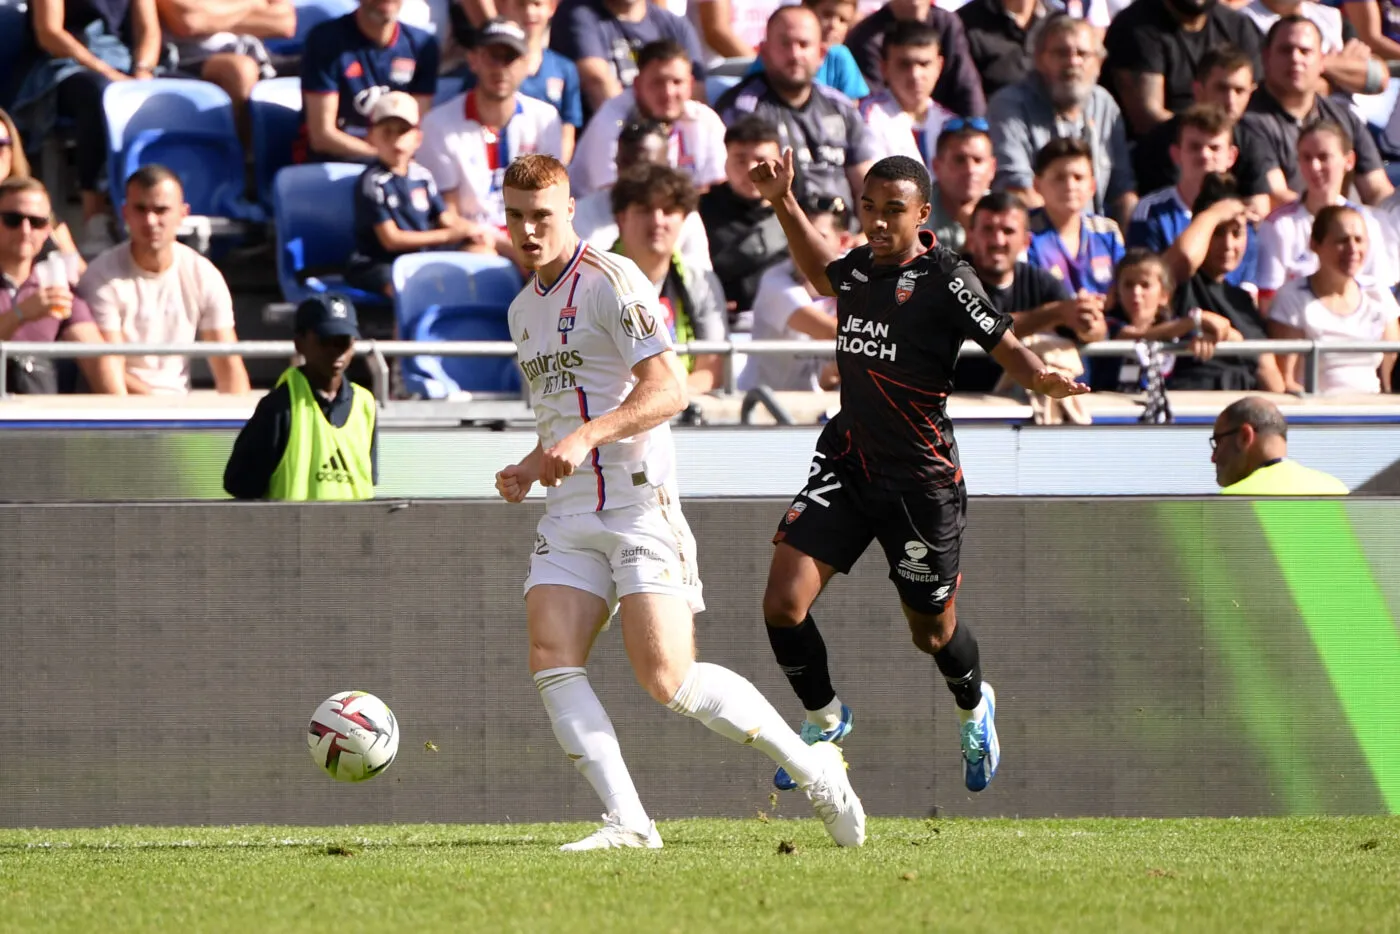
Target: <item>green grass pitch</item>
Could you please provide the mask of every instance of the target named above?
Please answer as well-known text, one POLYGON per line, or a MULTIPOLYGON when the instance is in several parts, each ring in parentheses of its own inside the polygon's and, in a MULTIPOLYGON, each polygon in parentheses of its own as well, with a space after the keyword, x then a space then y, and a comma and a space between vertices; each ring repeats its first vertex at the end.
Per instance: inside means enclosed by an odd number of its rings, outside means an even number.
POLYGON ((587 825, 144 828, 0 831, 0 932, 276 932, 280 931, 525 932, 872 932, 939 931, 1400 932, 1400 818, 1303 818, 1234 820, 871 820, 869 843, 859 851, 837 850, 815 820, 687 820, 662 823, 665 850, 562 854, 555 847, 590 830, 587 825))

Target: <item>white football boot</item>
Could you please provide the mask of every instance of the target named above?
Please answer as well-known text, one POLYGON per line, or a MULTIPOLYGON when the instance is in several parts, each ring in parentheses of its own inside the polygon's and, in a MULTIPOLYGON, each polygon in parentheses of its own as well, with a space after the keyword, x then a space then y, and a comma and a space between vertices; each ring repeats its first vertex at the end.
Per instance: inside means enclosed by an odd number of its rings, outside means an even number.
POLYGON ((822 771, 816 779, 802 788, 835 842, 842 847, 860 847, 865 841, 865 813, 847 775, 847 764, 839 747, 832 743, 823 741, 811 745, 812 753, 820 757, 822 771))
POLYGON ((645 833, 624 827, 613 814, 603 814, 603 826, 583 839, 561 846, 561 851, 572 852, 613 848, 643 848, 658 849, 664 846, 654 820, 645 833))

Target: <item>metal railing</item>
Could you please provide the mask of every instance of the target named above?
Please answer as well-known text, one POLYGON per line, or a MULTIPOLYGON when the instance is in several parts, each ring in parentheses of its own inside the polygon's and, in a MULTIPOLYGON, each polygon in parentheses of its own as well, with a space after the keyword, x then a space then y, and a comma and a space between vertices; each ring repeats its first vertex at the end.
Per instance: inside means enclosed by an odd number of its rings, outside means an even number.
MULTIPOLYGON (((180 344, 93 344, 66 342, 0 342, 0 398, 7 397, 8 360, 24 356, 52 359, 73 359, 109 356, 182 356, 200 358, 239 356, 254 359, 294 358, 296 352, 292 341, 199 342, 180 344)), ((515 357, 517 347, 510 341, 451 342, 378 341, 364 340, 356 342, 356 353, 365 357, 370 367, 374 394, 381 403, 389 400, 389 358, 412 356, 467 357, 515 357)), ((1305 340, 1272 340, 1217 343, 1214 355, 1223 358, 1252 358, 1271 353, 1304 355, 1307 361, 1305 387, 1308 393, 1317 392, 1322 356, 1340 353, 1400 353, 1400 341, 1324 342, 1305 340)), ((726 359, 725 391, 735 392, 737 375, 732 364, 733 355, 759 356, 774 355, 835 356, 836 341, 757 340, 748 342, 696 341, 676 346, 679 353, 724 355, 726 359)), ((1130 341, 1102 341, 1079 347, 1080 354, 1089 357, 1135 357, 1137 343, 1130 341)), ((1189 343, 1161 345, 1164 353, 1191 356, 1189 343)), ((962 350, 964 356, 988 356, 980 346, 967 341, 962 350)))

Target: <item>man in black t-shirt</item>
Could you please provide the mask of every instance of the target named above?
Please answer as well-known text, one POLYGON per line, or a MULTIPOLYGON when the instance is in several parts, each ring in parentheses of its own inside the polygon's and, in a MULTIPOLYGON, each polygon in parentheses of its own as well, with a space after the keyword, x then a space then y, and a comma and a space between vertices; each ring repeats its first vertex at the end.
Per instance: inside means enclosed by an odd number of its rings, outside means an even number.
POLYGON ((717 99, 714 107, 727 127, 735 124, 746 115, 755 115, 775 125, 782 147, 794 149, 799 168, 798 195, 805 200, 821 197, 839 197, 849 203, 865 171, 884 151, 848 97, 814 81, 824 55, 818 17, 808 6, 783 6, 770 16, 762 52, 763 70, 748 76, 717 99))
MULTIPOLYGON (((1003 191, 984 196, 974 208, 965 253, 998 312, 1012 317, 1014 333, 1019 337, 1049 332, 1083 343, 1106 338, 1103 295, 1093 294, 1074 295, 1065 283, 1043 268, 1020 261, 1029 246, 1028 220, 1025 208, 1016 197, 1003 191)), ((959 390, 990 393, 1002 376, 1002 369, 990 358, 970 357, 959 361, 955 377, 959 390)))
MULTIPOLYGON (((1208 50, 1201 60, 1192 88, 1195 103, 1220 106, 1234 121, 1233 142, 1238 152, 1232 171, 1241 195, 1259 217, 1267 215, 1273 208, 1270 196, 1275 194, 1281 199, 1288 199, 1287 181, 1259 126, 1260 116, 1246 112, 1255 85, 1253 60, 1247 52, 1228 46, 1208 50)), ((1134 167, 1139 190, 1143 195, 1177 184, 1180 170, 1171 157, 1171 148, 1177 143, 1180 115, 1174 115, 1151 131, 1134 146, 1134 167)))
POLYGON ((1114 17, 1106 33, 1105 84, 1113 91, 1128 120, 1132 137, 1141 138, 1157 125, 1193 103, 1192 84, 1200 62, 1209 49, 1222 45, 1233 45, 1252 57, 1258 76, 1260 49, 1259 32, 1250 19, 1216 0, 1138 0, 1114 17))
POLYGON ((1264 48, 1264 82, 1253 94, 1248 109, 1257 121, 1261 136, 1282 169, 1289 190, 1300 198, 1305 188, 1297 158, 1299 138, 1303 127, 1324 120, 1339 124, 1351 135, 1355 154, 1354 185, 1365 204, 1376 204, 1394 192, 1375 142, 1365 123, 1346 105, 1318 91, 1322 80, 1321 34, 1314 22, 1297 15, 1280 18, 1269 31, 1264 48))
POLYGON ((725 182, 710 188, 700 199, 699 210, 709 241, 713 267, 721 282, 732 313, 752 310, 760 279, 765 271, 787 257, 787 244, 772 208, 764 200, 749 176, 751 169, 760 162, 779 159, 781 151, 776 128, 758 116, 747 116, 728 128, 724 140, 726 149, 725 182))
MULTIPOLYGON (((982 681, 977 642, 954 612, 967 496, 945 401, 953 386, 953 370, 964 339, 976 340, 1022 385, 1058 399, 1087 390, 1046 367, 1011 334, 1012 318, 997 311, 970 266, 920 228, 929 216, 931 180, 921 162, 901 155, 879 160, 864 177, 859 204, 860 221, 869 243, 839 259, 803 214, 791 190, 795 164, 789 150, 781 162, 764 162, 751 175, 783 225, 796 266, 818 293, 837 298, 836 358, 841 380, 841 407, 821 433, 807 485, 791 504, 779 526, 763 606, 768 635, 777 660, 808 712, 801 732, 805 741, 839 741, 851 731, 851 711, 838 700, 827 669, 825 645, 808 611, 835 572, 846 573, 874 539, 880 542, 916 646, 933 657, 958 705, 966 788, 979 792, 993 779, 998 761, 994 691, 982 681)), ((779 788, 795 787, 781 769, 774 779, 779 788)))

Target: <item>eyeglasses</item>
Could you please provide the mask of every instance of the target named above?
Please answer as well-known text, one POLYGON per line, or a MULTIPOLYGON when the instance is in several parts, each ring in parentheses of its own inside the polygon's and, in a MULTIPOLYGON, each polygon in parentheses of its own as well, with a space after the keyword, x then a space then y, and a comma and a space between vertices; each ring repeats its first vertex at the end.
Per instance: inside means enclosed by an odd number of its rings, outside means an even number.
POLYGON ((1217 449, 1219 442, 1226 438, 1241 432, 1243 426, 1231 430, 1217 434, 1213 434, 1210 438, 1210 447, 1213 452, 1217 449))
POLYGON ((956 117, 942 124, 939 135, 954 133, 967 129, 971 129, 989 134, 990 126, 987 120, 982 117, 956 117))
POLYGON ((50 223, 50 218, 43 216, 33 216, 18 212, 0 212, 0 222, 8 229, 19 229, 26 220, 33 230, 47 229, 50 223))

